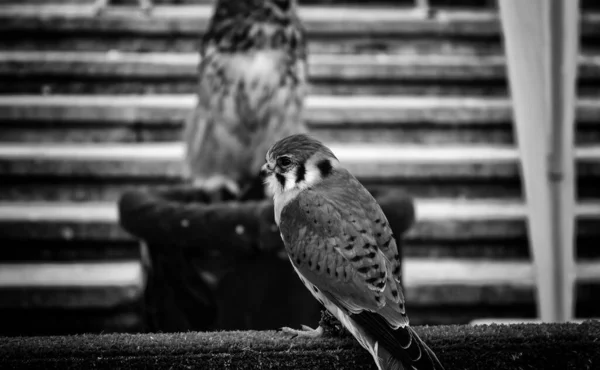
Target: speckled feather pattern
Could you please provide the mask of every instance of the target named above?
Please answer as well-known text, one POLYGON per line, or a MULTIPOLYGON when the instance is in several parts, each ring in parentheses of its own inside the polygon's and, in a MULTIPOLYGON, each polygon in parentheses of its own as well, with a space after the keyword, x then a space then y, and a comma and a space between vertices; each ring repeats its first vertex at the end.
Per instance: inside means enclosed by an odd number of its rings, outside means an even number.
POLYGON ((257 0, 247 1, 219 0, 209 27, 202 40, 197 107, 187 125, 184 136, 187 150, 187 176, 194 178, 205 178, 216 175, 225 176, 240 184, 256 177, 264 160, 264 154, 272 143, 294 133, 307 132, 302 118, 303 102, 306 92, 307 65, 304 32, 296 13, 296 3, 292 0, 257 0))
POLYGON ((443 369, 432 350, 423 342, 409 325, 401 283, 401 269, 397 243, 386 217, 376 201, 360 182, 339 164, 329 149, 308 137, 296 136, 275 144, 267 156, 272 160, 281 155, 290 155, 300 165, 311 165, 311 171, 322 171, 319 165, 323 158, 329 158, 334 165, 317 180, 299 189, 287 191, 295 197, 286 199, 285 192, 277 195, 275 211, 281 234, 292 265, 307 288, 350 332, 364 348, 370 352, 380 370, 423 369, 443 369), (277 203, 284 201, 279 217, 277 203))
POLYGON ((316 281, 319 287, 335 296, 349 312, 357 313, 364 310, 381 311, 391 326, 396 327, 406 325, 408 321, 404 307, 404 299, 399 282, 401 273, 396 242, 394 236, 385 216, 373 197, 350 173, 343 169, 339 169, 331 176, 316 186, 303 192, 285 207, 282 212, 280 230, 290 258, 297 269, 310 281, 316 281))

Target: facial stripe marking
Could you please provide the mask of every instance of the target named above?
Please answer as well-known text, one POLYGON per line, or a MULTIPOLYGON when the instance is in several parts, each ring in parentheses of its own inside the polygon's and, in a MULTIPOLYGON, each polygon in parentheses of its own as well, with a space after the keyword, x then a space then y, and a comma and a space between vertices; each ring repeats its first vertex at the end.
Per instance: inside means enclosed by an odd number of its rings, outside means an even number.
POLYGON ((278 173, 275 174, 275 175, 278 182, 281 184, 282 188, 285 188, 286 179, 285 176, 282 175, 278 173))
POLYGON ((299 164, 297 168, 296 177, 296 183, 298 183, 305 180, 306 169, 304 164, 299 164))
POLYGON ((320 161, 316 164, 321 174, 321 177, 324 178, 328 176, 332 173, 333 168, 330 161, 326 159, 320 161))

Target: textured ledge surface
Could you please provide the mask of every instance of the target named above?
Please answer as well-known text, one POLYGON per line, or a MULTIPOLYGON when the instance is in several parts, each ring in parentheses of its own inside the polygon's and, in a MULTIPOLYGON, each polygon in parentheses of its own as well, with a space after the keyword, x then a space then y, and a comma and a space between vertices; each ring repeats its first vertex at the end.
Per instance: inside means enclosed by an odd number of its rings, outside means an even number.
MULTIPOLYGON (((317 340, 292 339, 279 332, 265 331, 261 332, 224 332, 122 335, 88 335, 57 337, 29 337, 0 338, 0 366, 4 368, 113 368, 191 368, 214 369, 374 369, 370 355, 351 338, 331 335, 317 340)), ((591 369, 600 367, 600 323, 589 321, 581 324, 544 324, 416 327, 422 337, 435 351, 447 369, 591 369)))

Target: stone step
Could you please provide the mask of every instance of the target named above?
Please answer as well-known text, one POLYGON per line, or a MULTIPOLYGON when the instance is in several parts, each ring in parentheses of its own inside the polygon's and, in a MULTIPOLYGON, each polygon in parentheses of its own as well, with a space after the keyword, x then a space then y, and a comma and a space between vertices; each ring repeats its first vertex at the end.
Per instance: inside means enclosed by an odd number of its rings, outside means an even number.
MULTIPOLYGON (((168 143, 116 144, 110 143, 25 145, 21 143, 4 144, 0 148, 0 172, 5 176, 33 176, 81 178, 91 177, 108 179, 113 178, 121 179, 134 178, 177 180, 182 178, 184 143, 173 142, 168 143)), ((482 179, 488 180, 501 179, 514 179, 519 177, 518 153, 513 146, 443 146, 352 143, 330 143, 329 146, 344 165, 358 178, 374 181, 382 181, 403 179, 407 180, 482 179)), ((596 178, 600 171, 600 146, 595 146, 577 147, 578 175, 583 178, 596 178)))
MULTIPOLYGON (((311 133, 325 141, 414 144, 487 144, 498 145, 514 143, 510 100, 503 98, 465 96, 457 97, 376 96, 375 95, 351 96, 309 95, 306 100, 306 117, 311 133)), ((30 95, 0 96, 0 142, 161 142, 180 141, 183 123, 188 117, 195 104, 195 95, 182 95, 52 95, 48 96, 30 95)), ((600 141, 600 128, 597 124, 600 114, 600 101, 590 97, 578 99, 577 116, 578 126, 576 139, 577 145, 590 145, 600 141)))
MULTIPOLYGON (((0 88, 0 94, 90 94, 152 94, 195 93, 197 82, 196 74, 199 57, 197 53, 135 53, 114 51, 102 52, 47 51, 25 51, 0 51, 0 76, 6 81, 0 88)), ((342 58, 334 54, 316 54, 309 57, 309 76, 311 93, 321 95, 339 94, 344 95, 368 94, 399 95, 507 95, 505 59, 502 55, 448 55, 432 53, 414 55, 413 54, 348 54, 342 58)), ((582 55, 580 59, 579 78, 579 95, 597 95, 597 86, 600 82, 600 57, 596 55, 582 55)))
MULTIPOLYGON (((103 179, 93 176, 71 178, 67 177, 22 175, 24 176, 3 176, 3 180, 0 184, 0 201, 51 201, 80 202, 117 201, 124 192, 134 190, 158 191, 166 187, 181 185, 182 181, 176 179, 138 178, 113 178, 103 179)), ((403 179, 383 181, 375 179, 361 179, 366 187, 376 196, 395 192, 401 189, 414 196, 425 198, 437 198, 441 197, 465 199, 495 198, 505 200, 519 199, 522 195, 520 179, 470 180, 446 180, 442 182, 433 182, 426 179, 418 180, 403 179)), ((600 198, 600 194, 594 178, 578 180, 578 193, 579 199, 586 200, 600 198)))
POLYGON ((81 309, 31 309, 15 308, 13 309, 0 309, 0 335, 7 336, 37 336, 41 335, 48 336, 96 333, 139 333, 145 330, 144 323, 139 308, 133 309, 128 308, 115 310, 81 309))
MULTIPOLYGON (((323 4, 326 5, 333 4, 337 6, 344 6, 349 5, 358 6, 364 6, 381 5, 407 7, 415 5, 415 0, 318 0, 300 0, 297 2, 301 5, 323 4)), ((429 0, 430 6, 459 6, 480 7, 491 6, 493 2, 489 0, 429 0)), ((25 4, 92 4, 95 0, 4 0, 5 3, 25 4)), ((185 4, 215 4, 216 0, 152 0, 152 3, 158 5, 165 5, 167 4, 175 6, 185 4)), ((136 0, 111 0, 110 4, 116 6, 129 6, 136 5, 136 0)))
MULTIPOLYGON (((299 5, 316 5, 355 6, 392 6, 407 7, 414 6, 416 0, 298 0, 299 5)), ((489 7, 493 8, 495 5, 495 0, 428 0, 431 7, 463 7, 476 8, 489 7)), ((80 4, 92 4, 96 0, 3 0, 4 3, 11 4, 80 4)), ((175 5, 173 6, 188 4, 214 4, 216 0, 152 0, 152 3, 158 5, 175 5)), ((115 6, 131 6, 136 5, 136 0, 111 0, 111 4, 115 6)), ((580 2, 583 9, 598 9, 598 4, 593 0, 581 0, 580 2)))
MULTIPOLYGON (((0 6, 0 29, 7 36, 0 41, 0 50, 90 50, 107 51, 113 49, 136 51, 178 51, 197 52, 199 35, 206 27, 213 8, 207 5, 187 6, 157 6, 150 17, 143 16, 136 7, 112 7, 101 17, 95 17, 91 5, 58 4, 24 5, 5 4, 0 6)), ((500 32, 498 14, 490 10, 440 10, 432 19, 425 19, 422 14, 411 9, 399 7, 380 7, 302 6, 300 12, 309 34, 310 52, 343 52, 366 53, 386 52, 397 53, 412 53, 432 50, 448 53, 486 54, 500 50, 500 32)), ((596 12, 587 12, 582 16, 583 50, 593 49, 594 39, 600 18, 596 12)))
MULTIPOLYGON (((505 98, 453 97, 353 96, 327 96, 311 95, 306 98, 307 120, 312 123, 344 125, 375 124, 420 123, 425 122, 441 124, 476 124, 505 123, 511 121, 511 108, 509 100, 505 98)), ((195 105, 196 97, 192 94, 178 95, 122 95, 118 96, 104 95, 56 95, 44 96, 34 95, 0 96, 0 121, 39 121, 48 122, 77 121, 121 124, 130 123, 181 125, 188 116, 195 105)), ((592 99, 579 99, 578 104, 578 121, 596 122, 600 114, 600 100, 592 99)))
MULTIPOLYGON (((3 193, 0 199, 11 200, 116 200, 121 192, 129 188, 165 186, 182 183, 183 144, 179 142, 165 143, 138 143, 130 144, 96 143, 38 144, 8 143, 0 146, 0 171, 4 178, 0 188, 3 193)), ((377 194, 394 193, 399 187, 414 195, 429 198, 443 196, 447 197, 512 199, 521 197, 521 184, 517 150, 511 146, 471 145, 449 145, 441 146, 374 143, 330 143, 331 148, 350 171, 354 174, 372 191, 377 194)), ((600 199, 600 190, 597 186, 600 169, 600 146, 581 146, 576 150, 579 199, 600 199)))
MULTIPOLYGON (((195 93, 197 82, 198 53, 131 53, 115 51, 102 52, 20 51, 0 51, 0 76, 5 82, 0 88, 0 93, 80 94, 84 93, 117 94, 195 93)), ((502 56, 471 56, 427 54, 421 55, 391 55, 378 53, 373 55, 365 54, 349 54, 342 58, 333 54, 317 54, 309 57, 310 92, 314 94, 439 94, 476 94, 481 95, 506 94, 505 62, 502 56)), ((582 90, 587 93, 600 75, 600 59, 593 56, 581 56, 581 73, 584 84, 582 90)))
MULTIPOLYGON (((200 60, 198 53, 162 53, 158 52, 138 53, 122 52, 114 50, 109 52, 63 51, 0 51, 0 73, 8 75, 14 73, 34 76, 38 75, 81 76, 98 75, 102 78, 113 76, 126 76, 132 78, 192 78, 196 76, 198 64, 200 60)), ((364 80, 393 78, 446 78, 473 79, 505 78, 505 58, 501 55, 484 56, 460 55, 399 55, 381 53, 372 55, 368 54, 350 54, 343 57, 333 54, 315 54, 309 56, 309 73, 313 79, 336 79, 346 80, 359 79, 364 80)), ((593 55, 582 55, 580 59, 581 71, 584 77, 600 76, 600 57, 593 55)))
MULTIPOLYGON (((126 77, 132 79, 188 79, 197 77, 197 67, 201 57, 196 53, 164 53, 156 52, 140 53, 122 52, 114 50, 109 52, 45 51, 0 51, 0 74, 8 76, 16 74, 29 77, 46 76, 89 78, 95 76, 99 79, 121 78, 126 77)), ((428 54, 417 55, 380 53, 378 54, 348 54, 343 57, 333 54, 315 54, 309 56, 309 74, 312 81, 327 80, 340 80, 344 81, 363 80, 412 79, 417 80, 477 80, 506 79, 505 57, 501 55, 450 55, 428 54)), ((600 77, 600 55, 580 55, 578 75, 582 78, 587 79, 600 77)))
POLYGON ((29 309, 37 308, 54 309, 64 308, 75 309, 110 309, 138 301, 141 297, 143 290, 144 278, 140 261, 113 261, 111 262, 77 262, 55 263, 51 262, 35 263, 0 263, 0 309, 18 308, 29 309))
MULTIPOLYGON (((522 240, 526 238, 526 227, 525 222, 526 210, 521 202, 513 200, 482 199, 476 200, 452 199, 424 199, 418 198, 416 202, 418 222, 407 235, 409 241, 422 243, 426 242, 454 241, 473 242, 522 240)), ((0 207, 0 223, 3 229, 2 238, 6 240, 24 240, 111 241, 129 241, 133 239, 119 226, 116 204, 111 202, 1 202, 0 207)), ((600 204, 596 201, 580 202, 577 208, 578 234, 582 237, 598 236, 600 230, 593 225, 600 217, 600 204)))
MULTIPOLYGON (((20 242, 18 248, 0 248, 0 263, 35 263, 42 262, 53 263, 76 262, 80 263, 97 262, 123 262, 139 259, 141 255, 139 245, 135 240, 122 241, 74 240, 71 242, 65 239, 47 240, 28 240, 20 242)), ((6 239, 1 242, 10 244, 16 241, 6 239)))
MULTIPOLYGON (((46 261, 39 263, 7 262, 2 260, 0 267, 0 335, 32 335, 63 334, 90 332, 136 332, 142 330, 144 326, 140 308, 145 282, 141 266, 138 260, 101 262, 88 261, 82 262, 75 261, 65 262, 46 261)), ((17 242, 18 246, 12 245, 22 249, 23 243, 17 242)), ((6 247, 9 242, 5 241, 1 244, 6 247)))
MULTIPOLYGON (((426 18, 411 7, 375 6, 353 7, 321 5, 299 7, 299 15, 309 34, 355 34, 359 33, 374 34, 418 34, 479 37, 489 35, 496 35, 500 34, 499 16, 496 11, 468 9, 452 10, 440 9, 433 18, 426 18)), ((42 31, 45 26, 54 25, 59 27, 53 30, 72 30, 76 24, 79 31, 95 31, 112 33, 122 31, 154 34, 159 33, 186 34, 191 32, 195 34, 205 29, 213 12, 212 5, 204 5, 156 6, 151 16, 140 15, 135 7, 116 7, 109 9, 102 17, 97 17, 91 4, 2 4, 0 14, 11 21, 0 26, 1 30, 9 30, 13 27, 38 31, 42 31), (38 28, 34 23, 39 21, 38 28)), ((581 17, 582 27, 581 31, 584 36, 595 35, 600 17, 596 12, 585 12, 581 17)))
MULTIPOLYGON (((123 262, 81 263, 0 263, 0 310, 15 309, 79 309, 109 309, 130 304, 138 300, 145 285, 140 261, 123 262)), ((524 261, 487 261, 456 259, 431 259, 407 258, 404 264, 403 273, 406 296, 412 306, 440 307, 446 305, 461 306, 494 305, 499 306, 532 304, 534 298, 533 289, 535 285, 534 272, 531 263, 524 261)), ((600 278, 600 262, 589 261, 577 263, 576 278, 580 284, 596 283, 600 278)), ((589 303, 592 297, 585 293, 579 300, 589 303)))
MULTIPOLYGON (((91 4, 8 4, 0 6, 0 13, 7 21, 0 25, 1 30, 20 30, 41 32, 50 25, 54 31, 72 31, 76 27, 79 32, 102 32, 106 33, 129 32, 152 34, 166 33, 174 35, 198 34, 207 28, 213 10, 211 5, 156 6, 151 16, 144 16, 134 7, 110 7, 101 17, 97 17, 91 4)), ((427 34, 452 36, 461 35, 480 37, 486 35, 498 35, 499 30, 498 16, 496 12, 487 10, 446 10, 438 12, 433 19, 428 19, 412 8, 380 7, 305 6, 304 6, 300 6, 299 15, 309 34, 347 35, 352 34, 427 34)), ((589 34, 597 20, 587 15, 582 20, 584 34, 589 34)))
MULTIPOLYGON (((15 29, 8 32, 12 37, 0 39, 0 50, 15 51, 66 51, 109 52, 113 50, 124 52, 161 52, 198 53, 200 35, 177 35, 161 34, 155 35, 127 33, 108 34, 95 33, 54 32, 49 27, 43 32, 43 37, 34 31, 15 29)), ((425 36, 401 38, 403 36, 385 35, 372 36, 361 34, 357 35, 339 35, 319 37, 315 35, 308 40, 308 54, 335 54, 339 55, 356 54, 388 54, 399 55, 408 54, 473 55, 497 55, 503 52, 498 36, 480 39, 472 38, 448 38, 425 36)), ((582 47, 584 53, 589 54, 594 52, 593 45, 584 40, 582 47)))
MULTIPOLYGON (((129 238, 106 240, 111 238, 109 231, 104 239, 100 231, 96 233, 96 239, 86 239, 86 227, 90 230, 94 227, 101 229, 101 225, 77 227, 75 223, 41 222, 37 224, 14 221, 5 221, 6 227, 21 228, 22 230, 12 234, 24 236, 25 230, 42 231, 42 236, 38 239, 28 237, 18 243, 18 248, 0 248, 0 261, 4 263, 77 262, 125 261, 140 258, 140 250, 136 240, 129 238), (61 233, 50 233, 44 230, 54 227, 62 227, 61 233), (73 230, 79 230, 80 235, 76 235, 73 230)), ((494 230, 499 234, 502 226, 505 231, 512 227, 512 235, 507 237, 497 234, 498 240, 482 237, 469 240, 465 238, 452 240, 447 236, 443 236, 441 231, 437 233, 437 239, 419 235, 419 229, 409 234, 409 242, 402 246, 405 258, 456 258, 494 260, 500 261, 509 260, 527 260, 531 258, 531 253, 524 231, 519 236, 518 231, 525 227, 517 221, 507 222, 503 225, 488 221, 489 230, 494 230)), ((589 230, 595 219, 582 217, 578 225, 584 229, 576 242, 576 257, 581 260, 600 259, 600 252, 597 247, 597 236, 589 230)), ((199 251, 190 251, 192 259, 202 258, 203 254, 199 251)), ((460 225, 456 222, 456 227, 468 232, 469 228, 465 221, 460 225)), ((1 242, 8 245, 15 243, 15 239, 6 239, 0 238, 1 242)), ((425 233, 424 226, 420 232, 425 233)), ((109 230, 106 225, 103 230, 109 230)))
MULTIPOLYGON (((309 34, 355 34, 359 33, 374 34, 425 34, 432 35, 481 37, 500 34, 499 15, 493 10, 459 9, 460 10, 441 9, 431 18, 426 18, 412 7, 372 6, 355 7, 320 5, 308 5, 299 7, 299 15, 309 34)), ((212 5, 202 5, 158 6, 154 8, 151 16, 144 16, 134 7, 110 7, 103 16, 97 17, 91 4, 8 4, 0 5, 0 14, 11 21, 0 26, 1 30, 10 30, 14 27, 24 30, 42 31, 46 27, 51 25, 58 26, 55 31, 72 30, 75 24, 80 31, 92 31, 112 33, 122 31, 154 34, 159 33, 171 33, 177 35, 200 32, 206 28, 213 11, 212 5), (33 25, 38 20, 39 28, 33 25)), ((595 35, 600 17, 596 12, 584 12, 581 19, 583 36, 595 35)))
MULTIPOLYGON (((359 96, 309 95, 306 100, 306 117, 310 124, 331 125, 370 125, 379 124, 396 125, 400 123, 453 125, 464 124, 478 125, 505 124, 513 118, 509 99, 501 98, 467 96, 453 97, 378 96, 363 95, 359 96)), ((192 94, 177 94, 173 95, 51 95, 47 96, 33 95, 0 96, 0 121, 17 121, 61 122, 65 121, 122 124, 142 123, 140 124, 181 125, 195 105, 196 97, 192 94)), ((577 103, 577 121, 595 125, 600 117, 600 100, 591 98, 580 98, 577 103)))

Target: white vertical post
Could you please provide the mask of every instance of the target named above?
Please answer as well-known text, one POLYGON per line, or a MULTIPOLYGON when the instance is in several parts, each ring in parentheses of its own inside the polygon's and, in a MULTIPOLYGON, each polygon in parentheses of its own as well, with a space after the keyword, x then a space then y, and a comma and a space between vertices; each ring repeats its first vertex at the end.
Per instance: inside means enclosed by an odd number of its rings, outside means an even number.
POLYGON ((550 5, 551 55, 550 79, 552 82, 550 88, 550 104, 552 111, 551 121, 552 125, 550 140, 550 183, 552 194, 553 214, 553 253, 557 256, 554 260, 558 286, 556 288, 562 304, 559 308, 559 321, 573 320, 575 300, 575 212, 575 164, 574 145, 576 98, 576 84, 579 47, 579 0, 552 0, 550 5))
POLYGON ((574 158, 573 153, 575 84, 578 50, 578 26, 579 0, 499 0, 501 18, 507 58, 518 145, 520 153, 525 194, 528 210, 529 238, 537 274, 537 285, 538 311, 542 321, 563 322, 573 318, 575 260, 574 262, 574 158))

